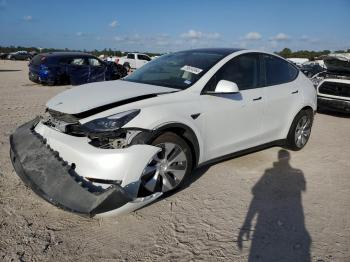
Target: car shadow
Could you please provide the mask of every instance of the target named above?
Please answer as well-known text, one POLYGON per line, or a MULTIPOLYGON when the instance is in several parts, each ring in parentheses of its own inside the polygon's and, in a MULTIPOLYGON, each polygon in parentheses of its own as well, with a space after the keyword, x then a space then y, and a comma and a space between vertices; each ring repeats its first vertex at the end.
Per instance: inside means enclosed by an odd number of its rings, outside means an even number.
POLYGON ((253 186, 252 191, 253 197, 251 201, 244 221, 239 231, 236 242, 239 249, 243 249, 244 244, 251 240, 248 261, 311 261, 310 254, 310 248, 312 240, 305 226, 304 213, 302 203, 302 192, 306 192, 306 182, 303 172, 299 169, 293 168, 290 164, 290 153, 282 148, 278 153, 278 159, 271 168, 266 169, 264 173, 257 183, 253 186), (256 221, 253 227, 253 221, 256 221))

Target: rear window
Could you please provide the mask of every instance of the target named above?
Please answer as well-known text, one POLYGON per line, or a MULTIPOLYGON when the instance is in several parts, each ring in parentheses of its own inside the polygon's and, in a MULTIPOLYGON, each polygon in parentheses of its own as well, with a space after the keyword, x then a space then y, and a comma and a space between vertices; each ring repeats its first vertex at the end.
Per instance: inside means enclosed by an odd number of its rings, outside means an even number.
POLYGON ((129 59, 135 59, 135 55, 133 54, 128 54, 127 57, 129 59))

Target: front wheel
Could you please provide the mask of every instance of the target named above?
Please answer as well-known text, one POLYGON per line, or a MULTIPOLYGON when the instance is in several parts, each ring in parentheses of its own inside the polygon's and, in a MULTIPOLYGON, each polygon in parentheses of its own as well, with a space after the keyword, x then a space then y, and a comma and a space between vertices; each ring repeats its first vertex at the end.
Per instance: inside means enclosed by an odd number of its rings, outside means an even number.
POLYGON ((180 187, 185 179, 190 173, 192 170, 192 156, 190 148, 184 139, 173 133, 167 132, 157 137, 151 144, 161 148, 162 150, 156 155, 153 158, 144 169, 141 179, 141 183, 144 189, 145 189, 151 194, 158 192, 167 192, 172 191, 180 187))
POLYGON ((293 150, 297 151, 301 149, 305 146, 309 139, 313 122, 313 114, 312 110, 301 110, 296 116, 290 128, 287 138, 287 147, 293 150))

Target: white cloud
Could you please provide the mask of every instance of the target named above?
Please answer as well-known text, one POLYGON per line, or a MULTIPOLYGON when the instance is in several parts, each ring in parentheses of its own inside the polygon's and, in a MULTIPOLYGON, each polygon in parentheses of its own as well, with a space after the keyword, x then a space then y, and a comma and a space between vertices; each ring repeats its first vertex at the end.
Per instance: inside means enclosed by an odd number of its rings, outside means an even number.
POLYGON ((245 40, 254 41, 259 40, 263 37, 262 36, 260 33, 256 32, 251 32, 247 33, 244 37, 245 40))
POLYGON ((118 24, 118 21, 114 20, 108 25, 113 28, 117 26, 118 26, 119 22, 118 24))
POLYGON ((28 16, 24 16, 23 19, 25 21, 32 21, 33 19, 33 17, 29 15, 28 16))
POLYGON ((304 42, 315 43, 319 42, 319 39, 310 37, 306 35, 304 35, 299 39, 304 42))
POLYGON ((277 35, 270 38, 271 41, 286 41, 290 40, 290 37, 284 33, 278 33, 277 35))
POLYGON ((202 32, 197 31, 193 30, 189 30, 188 32, 181 34, 182 39, 183 38, 190 39, 198 39, 202 38, 203 34, 202 32))
POLYGON ((181 37, 189 40, 193 40, 208 39, 217 39, 221 37, 219 33, 215 32, 204 33, 199 31, 196 31, 192 29, 182 34, 181 33, 181 37))
POLYGON ((215 32, 211 33, 209 33, 205 34, 205 38, 212 39, 219 39, 221 36, 219 33, 215 32))
POLYGON ((78 32, 77 31, 76 36, 81 37, 79 36, 83 36, 83 33, 82 32, 78 32))

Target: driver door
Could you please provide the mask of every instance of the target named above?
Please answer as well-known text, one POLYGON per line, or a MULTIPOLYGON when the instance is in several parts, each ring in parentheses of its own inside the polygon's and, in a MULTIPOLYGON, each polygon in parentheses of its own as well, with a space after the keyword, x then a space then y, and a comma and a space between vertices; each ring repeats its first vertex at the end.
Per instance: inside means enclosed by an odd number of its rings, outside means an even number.
POLYGON ((262 133, 262 119, 264 108, 263 88, 261 88, 261 71, 260 54, 244 54, 234 58, 223 66, 212 78, 207 84, 202 93, 201 98, 201 106, 203 110, 201 116, 205 140, 205 160, 210 160, 235 152, 256 146, 260 144, 262 133), (220 80, 227 80, 236 83, 239 89, 239 93, 212 93, 220 80), (213 91, 209 93, 206 91, 213 91))

